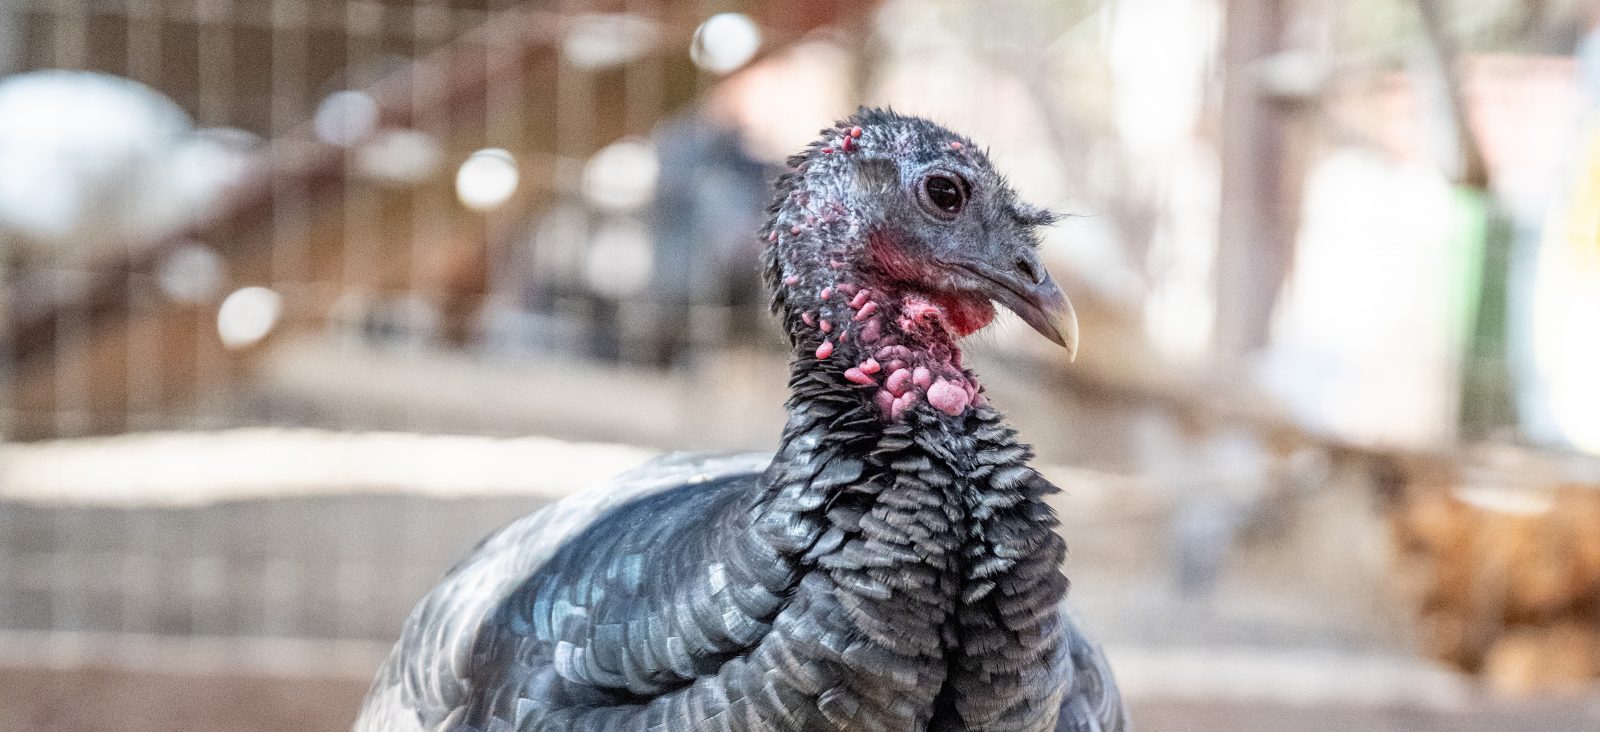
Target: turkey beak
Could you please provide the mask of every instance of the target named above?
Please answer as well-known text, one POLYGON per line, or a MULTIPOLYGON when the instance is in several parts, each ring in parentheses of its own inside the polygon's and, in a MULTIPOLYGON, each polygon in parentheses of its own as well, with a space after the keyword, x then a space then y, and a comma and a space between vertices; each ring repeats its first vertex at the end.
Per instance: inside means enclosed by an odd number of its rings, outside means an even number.
POLYGON ((999 269, 985 266, 967 266, 967 270, 991 285, 988 294, 991 299, 1017 314, 1038 333, 1066 349, 1069 361, 1075 360, 1079 342, 1079 326, 1073 306, 1048 273, 1031 253, 1025 259, 1018 260, 1016 268, 999 269))

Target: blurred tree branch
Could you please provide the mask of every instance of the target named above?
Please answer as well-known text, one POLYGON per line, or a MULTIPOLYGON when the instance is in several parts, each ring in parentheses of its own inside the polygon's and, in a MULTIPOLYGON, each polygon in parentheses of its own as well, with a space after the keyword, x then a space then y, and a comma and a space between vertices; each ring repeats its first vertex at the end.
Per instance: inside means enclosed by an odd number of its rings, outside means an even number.
POLYGON ((1479 190, 1488 190, 1490 177, 1483 153, 1469 122, 1462 80, 1457 68, 1459 54, 1445 27, 1438 0, 1415 0, 1428 50, 1439 71, 1459 156, 1460 165, 1455 177, 1455 183, 1479 190))

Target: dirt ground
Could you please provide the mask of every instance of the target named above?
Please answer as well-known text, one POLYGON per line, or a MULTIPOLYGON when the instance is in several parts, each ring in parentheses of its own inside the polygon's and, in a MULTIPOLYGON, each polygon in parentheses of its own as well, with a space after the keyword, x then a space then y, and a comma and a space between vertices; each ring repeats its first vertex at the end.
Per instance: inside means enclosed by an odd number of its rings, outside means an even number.
POLYGON ((60 670, 0 669, 0 729, 21 732, 171 732, 202 730, 217 732, 312 732, 346 730, 354 722, 356 708, 366 689, 366 682, 347 678, 276 679, 218 675, 196 676, 149 672, 133 673, 109 669, 60 670))
MULTIPOLYGON (((196 729, 211 732, 334 732, 348 730, 367 685, 364 680, 349 678, 273 678, 95 670, 0 669, 0 729, 21 732, 177 732, 196 729)), ((1561 704, 1501 706, 1447 713, 1400 708, 1341 709, 1324 707, 1277 707, 1194 701, 1134 699, 1132 716, 1143 732, 1183 731, 1276 732, 1295 730, 1340 732, 1503 732, 1507 730, 1575 731, 1600 728, 1600 708, 1561 704)))

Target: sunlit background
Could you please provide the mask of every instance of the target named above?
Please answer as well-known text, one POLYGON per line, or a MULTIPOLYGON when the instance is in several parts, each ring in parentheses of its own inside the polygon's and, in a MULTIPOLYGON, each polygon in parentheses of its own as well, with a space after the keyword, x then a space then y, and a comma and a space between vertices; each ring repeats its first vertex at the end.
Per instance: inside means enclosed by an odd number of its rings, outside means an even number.
POLYGON ((1077 364, 1010 319, 976 340, 970 360, 1058 484, 1076 606, 1106 647, 1142 730, 1600 729, 1600 4, 1589 0, 727 0, 0 0, 0 375, 0 730, 344 730, 411 604, 488 530, 667 449, 771 449, 782 426, 786 352, 759 285, 757 229, 782 159, 860 103, 931 116, 983 142, 1026 199, 1066 214, 1042 248, 1084 321, 1077 364))

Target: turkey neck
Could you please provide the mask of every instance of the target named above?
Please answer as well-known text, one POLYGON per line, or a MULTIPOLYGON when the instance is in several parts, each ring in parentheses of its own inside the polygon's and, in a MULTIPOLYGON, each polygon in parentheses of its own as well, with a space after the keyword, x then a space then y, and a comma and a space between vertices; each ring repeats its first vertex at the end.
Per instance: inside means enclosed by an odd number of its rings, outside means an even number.
POLYGON ((1058 567, 1066 552, 1043 496, 1055 490, 1026 464, 1032 454, 982 396, 975 375, 963 367, 956 339, 962 312, 892 286, 845 281, 828 284, 808 308, 788 310, 795 351, 791 366, 789 416, 781 445, 752 507, 752 535, 791 563, 797 581, 791 603, 824 615, 862 641, 838 647, 816 646, 817 662, 847 667, 846 684, 888 729, 959 719, 956 728, 984 729, 1020 714, 1044 715, 1019 722, 1026 729, 1046 724, 1055 711, 1028 702, 1029 684, 1023 675, 1048 668, 1061 638, 1056 608, 1067 587, 1058 567))

